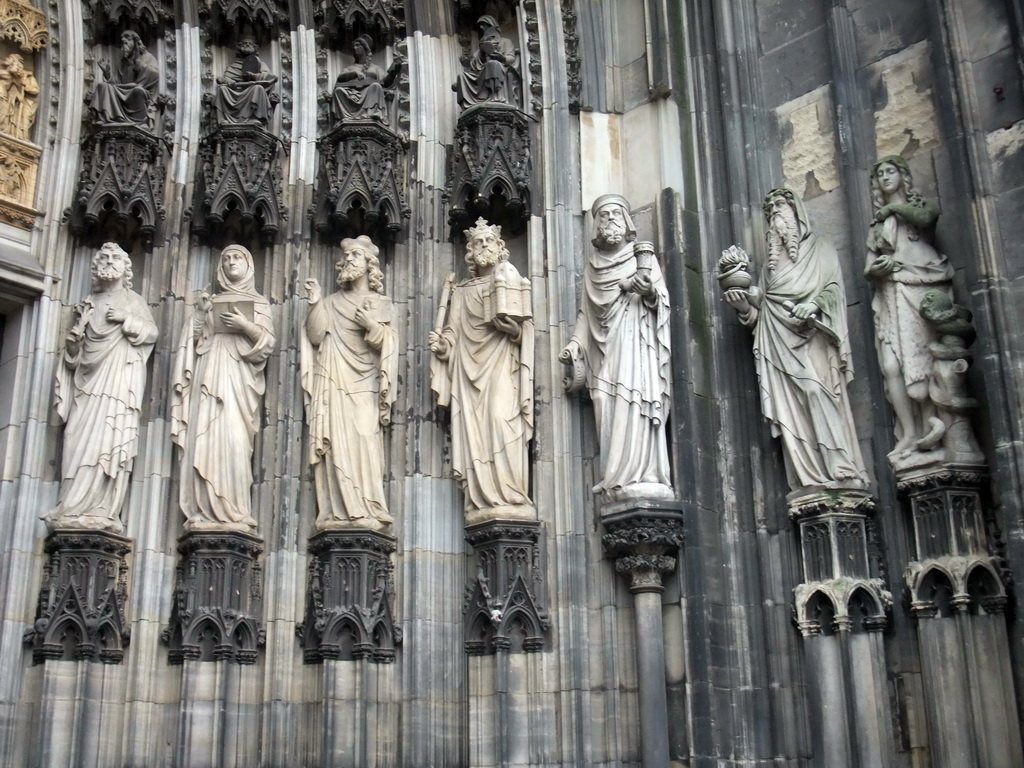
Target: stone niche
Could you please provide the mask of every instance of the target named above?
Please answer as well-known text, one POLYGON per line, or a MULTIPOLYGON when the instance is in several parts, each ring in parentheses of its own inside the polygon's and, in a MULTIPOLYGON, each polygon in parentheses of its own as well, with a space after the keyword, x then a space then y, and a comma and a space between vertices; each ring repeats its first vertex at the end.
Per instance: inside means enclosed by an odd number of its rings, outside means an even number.
POLYGON ((34 209, 37 175, 42 148, 32 140, 39 130, 35 127, 39 104, 40 88, 36 77, 38 65, 36 53, 47 43, 47 26, 44 14, 29 4, 14 0, 3 0, 0 4, 0 222, 30 231, 41 211, 34 209))

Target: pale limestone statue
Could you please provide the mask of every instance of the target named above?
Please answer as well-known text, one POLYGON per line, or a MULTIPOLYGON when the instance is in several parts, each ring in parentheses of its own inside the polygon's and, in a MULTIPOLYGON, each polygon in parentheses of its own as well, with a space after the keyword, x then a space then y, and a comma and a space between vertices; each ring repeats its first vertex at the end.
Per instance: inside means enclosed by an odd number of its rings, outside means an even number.
POLYGON ((38 105, 39 85, 32 73, 25 69, 23 57, 19 54, 9 54, 0 65, 0 131, 20 139, 27 140, 34 121, 38 105))
POLYGON ((105 243, 92 260, 93 291, 75 309, 75 315, 56 374, 55 411, 65 425, 59 505, 44 518, 51 529, 82 528, 123 532, 120 516, 138 446, 139 423, 147 375, 147 362, 159 332, 144 298, 131 290, 132 270, 128 254, 115 243, 105 243))
POLYGON ((384 486, 384 452, 382 427, 390 423, 397 373, 397 333, 394 327, 395 313, 392 300, 383 294, 383 274, 379 267, 379 250, 367 236, 341 241, 342 257, 336 266, 339 290, 323 299, 319 281, 310 278, 305 284, 310 307, 305 324, 306 337, 312 348, 303 349, 303 385, 308 396, 307 411, 310 437, 309 460, 313 467, 318 510, 316 528, 356 527, 387 528, 391 522, 384 486))
POLYGON ((666 429, 671 397, 669 299, 666 284, 650 243, 638 243, 627 200, 617 194, 599 196, 592 208, 595 224, 594 250, 584 272, 581 306, 572 338, 559 357, 575 369, 573 379, 565 383, 568 390, 587 386, 593 402, 600 446, 600 478, 593 490, 609 501, 624 498, 672 498, 666 429))
POLYGON ((159 79, 159 66, 156 59, 146 48, 140 36, 134 31, 125 31, 121 36, 121 58, 116 70, 112 72, 110 63, 104 60, 98 64, 104 79, 96 85, 90 105, 100 125, 119 124, 134 124, 152 129, 155 120, 156 110, 155 99, 158 93, 159 79))
POLYGON ((754 349, 763 415, 770 422, 773 435, 781 438, 788 482, 793 491, 814 488, 865 488, 867 480, 848 399, 847 386, 853 375, 847 328, 845 297, 838 255, 832 245, 813 233, 801 200, 789 189, 774 189, 765 197, 764 212, 768 227, 768 257, 759 289, 730 288, 723 293, 727 303, 738 311, 741 322, 754 330, 754 349))
POLYGON ((919 312, 924 294, 936 288, 951 296, 952 270, 946 258, 932 246, 931 237, 939 212, 937 206, 925 200, 914 186, 910 170, 902 156, 889 156, 881 159, 872 169, 871 185, 875 215, 868 234, 866 275, 873 283, 875 291, 872 307, 875 316, 876 346, 889 400, 896 416, 896 445, 888 455, 895 469, 926 458, 913 454, 935 450, 942 440, 944 425, 929 394, 933 358, 928 346, 938 338, 919 312))
POLYGON ((519 59, 518 53, 510 40, 502 36, 498 23, 492 15, 483 15, 478 20, 479 40, 477 49, 453 86, 459 105, 464 108, 483 103, 497 103, 518 106, 520 86, 519 59))
POLYGON ((466 260, 473 276, 452 288, 448 280, 435 330, 429 333, 429 346, 432 353, 432 388, 440 405, 450 409, 453 471, 463 491, 467 523, 496 518, 535 517, 535 510, 529 496, 528 444, 533 432, 533 387, 534 331, 529 281, 522 278, 511 263, 499 228, 479 218, 475 227, 465 231, 467 242, 466 260))
POLYGON ((365 120, 371 120, 388 126, 391 122, 389 100, 395 99, 393 90, 403 65, 403 60, 396 57, 388 71, 372 62, 372 39, 364 34, 355 39, 353 47, 355 61, 352 65, 345 67, 339 75, 332 96, 332 113, 337 123, 365 120))
POLYGON ((221 291, 211 297, 203 291, 198 294, 193 316, 186 321, 176 358, 172 404, 172 436, 182 450, 178 501, 186 519, 186 530, 231 530, 252 531, 257 526, 251 510, 252 458, 255 437, 259 423, 258 411, 265 389, 265 366, 274 346, 274 331, 268 301, 256 291, 253 261, 250 251, 239 245, 231 245, 222 250, 216 275, 221 291))
POLYGON ((945 291, 933 288, 922 296, 919 313, 938 338, 928 346, 933 359, 929 387, 929 398, 935 406, 944 426, 942 445, 944 451, 943 460, 960 464, 983 464, 984 457, 974 435, 969 416, 978 405, 977 401, 969 395, 966 376, 973 357, 968 348, 974 341, 977 335, 972 323, 972 313, 965 307, 955 304, 945 291))
POLYGON ((258 46, 253 38, 248 36, 240 39, 237 45, 237 58, 216 81, 218 83, 213 104, 219 124, 255 124, 267 129, 273 108, 270 98, 271 90, 278 79, 258 56, 258 46))

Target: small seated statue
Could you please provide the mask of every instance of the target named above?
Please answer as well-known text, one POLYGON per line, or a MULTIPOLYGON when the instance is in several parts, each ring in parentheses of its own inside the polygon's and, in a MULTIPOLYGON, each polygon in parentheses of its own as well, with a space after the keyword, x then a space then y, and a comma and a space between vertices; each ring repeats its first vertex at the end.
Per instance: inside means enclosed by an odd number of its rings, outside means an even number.
POLYGON ((104 80, 96 84, 90 106, 99 125, 122 124, 134 124, 152 129, 155 119, 155 99, 157 95, 159 82, 159 67, 156 59, 146 48, 139 35, 132 31, 125 31, 121 36, 121 61, 113 72, 110 63, 104 59, 98 63, 104 80))
POLYGON ((502 36, 498 23, 493 16, 485 15, 478 20, 479 38, 478 48, 453 85, 459 104, 463 109, 484 102, 518 105, 520 74, 518 70, 519 60, 518 53, 511 41, 502 36))
POLYGON ((269 95, 277 79, 258 55, 258 48, 254 38, 246 36, 240 39, 237 45, 237 58, 217 80, 218 84, 214 101, 218 124, 257 124, 264 128, 268 128, 273 106, 269 95))
POLYGON ((391 122, 388 101, 394 94, 388 92, 394 88, 403 65, 403 60, 397 56, 387 71, 372 62, 373 42, 367 34, 357 36, 353 47, 355 62, 342 70, 337 79, 332 96, 332 114, 337 124, 357 120, 373 120, 388 126, 391 122))

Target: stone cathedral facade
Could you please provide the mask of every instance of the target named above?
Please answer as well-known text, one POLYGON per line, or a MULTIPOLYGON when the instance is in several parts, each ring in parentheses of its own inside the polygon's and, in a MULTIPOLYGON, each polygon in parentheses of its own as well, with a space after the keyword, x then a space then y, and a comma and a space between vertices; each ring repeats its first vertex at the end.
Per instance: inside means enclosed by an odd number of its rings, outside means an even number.
POLYGON ((1024 765, 1024 610, 1017 581, 1024 577, 1024 266, 1024 9, 1015 0, 55 0, 0 0, 0 765, 58 768, 513 766, 1012 768, 1024 765))

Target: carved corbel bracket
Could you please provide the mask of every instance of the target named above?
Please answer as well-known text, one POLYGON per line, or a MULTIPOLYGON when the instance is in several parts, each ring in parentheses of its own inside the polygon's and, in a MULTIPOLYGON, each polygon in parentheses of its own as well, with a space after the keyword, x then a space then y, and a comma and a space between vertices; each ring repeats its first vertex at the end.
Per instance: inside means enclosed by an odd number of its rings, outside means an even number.
POLYGON ((476 550, 476 573, 467 584, 463 608, 466 630, 465 651, 472 656, 500 652, 535 652, 543 649, 547 632, 550 628, 550 618, 540 601, 541 576, 538 547, 540 524, 534 520, 492 520, 466 528, 466 539, 476 550))
POLYGON ((339 238, 365 235, 388 242, 395 241, 411 212, 404 195, 405 183, 405 154, 402 141, 398 135, 384 127, 367 123, 349 123, 341 125, 319 140, 320 152, 320 166, 317 204, 315 210, 315 227, 327 239, 335 243, 339 238))
POLYGON ((162 141, 146 129, 134 125, 125 124, 97 127, 83 145, 83 167, 79 178, 77 200, 68 213, 72 234, 90 244, 96 245, 111 241, 120 243, 126 247, 139 238, 146 248, 152 243, 159 223, 164 218, 163 193, 165 174, 165 147, 162 141))
POLYGON ((465 110, 458 119, 455 143, 449 158, 447 180, 447 196, 450 204, 449 223, 454 231, 461 231, 469 227, 477 218, 482 217, 492 224, 499 224, 514 236, 523 231, 530 214, 531 196, 530 189, 532 169, 528 120, 523 111, 505 104, 482 103, 465 110))
POLYGON ((631 578, 630 588, 633 593, 663 591, 662 576, 675 570, 677 553, 684 543, 684 531, 681 505, 678 501, 661 499, 637 500, 619 502, 605 507, 601 518, 605 531, 602 537, 602 543, 607 557, 614 558, 616 571, 631 578))
POLYGON ((310 563, 307 587, 305 621, 295 628, 304 652, 305 664, 319 663, 324 660, 365 658, 376 663, 394 662, 396 645, 401 644, 402 634, 394 619, 395 591, 391 555, 396 549, 394 538, 380 532, 361 529, 323 530, 311 538, 309 544, 310 563))
POLYGON ((992 614, 1004 612, 1008 601, 1005 564, 1001 558, 988 555, 939 556, 922 561, 911 561, 903 574, 908 591, 910 613, 916 618, 947 617, 959 612, 992 614))
POLYGON ((144 38, 148 37, 158 29, 172 23, 174 18, 173 9, 155 0, 88 0, 93 15, 94 29, 100 35, 107 33, 117 36, 122 31, 130 29, 140 32, 144 38))
POLYGON ((199 3, 199 14, 205 31, 216 41, 221 42, 240 31, 252 33, 260 44, 267 42, 276 29, 286 24, 288 20, 287 12, 279 0, 205 0, 199 3))
POLYGON ((131 540, 109 532, 78 530, 54 531, 47 537, 44 548, 49 557, 43 573, 36 618, 32 628, 25 632, 24 641, 33 646, 33 661, 38 663, 48 660, 85 660, 116 664, 121 662, 131 634, 125 614, 127 594, 127 556, 131 550, 131 540))
POLYGON ((177 569, 176 587, 169 626, 163 630, 162 639, 169 647, 169 662, 180 665, 185 659, 203 661, 232 660, 240 664, 256 663, 258 650, 265 644, 265 631, 262 627, 262 569, 258 561, 263 543, 259 537, 239 532, 190 532, 182 537, 177 548, 182 558, 177 569))
POLYGON ((281 186, 278 155, 282 140, 257 126, 248 124, 225 124, 200 141, 200 182, 197 186, 198 212, 193 222, 193 231, 212 246, 221 246, 229 242, 251 243, 257 239, 267 246, 273 242, 287 213, 281 203, 281 186))

